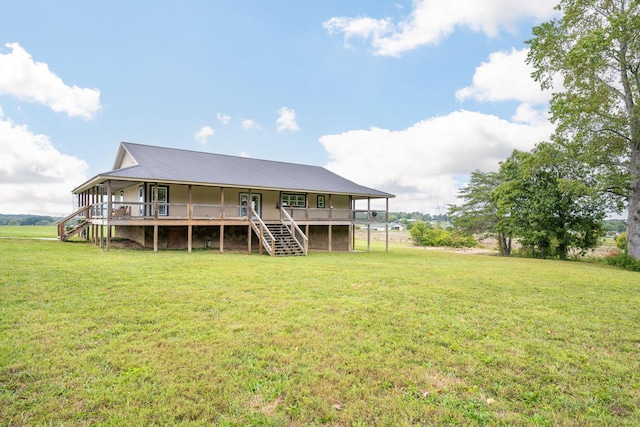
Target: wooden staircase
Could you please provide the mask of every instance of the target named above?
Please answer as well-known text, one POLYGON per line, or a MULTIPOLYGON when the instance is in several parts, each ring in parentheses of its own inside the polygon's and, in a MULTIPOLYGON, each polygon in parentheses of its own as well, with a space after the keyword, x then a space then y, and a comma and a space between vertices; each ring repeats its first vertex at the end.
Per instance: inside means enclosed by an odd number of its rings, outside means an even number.
POLYGON ((286 222, 265 224, 252 207, 251 211, 250 222, 255 233, 259 236, 262 246, 271 256, 293 256, 306 255, 307 251, 307 238, 291 219, 289 226, 286 222), (293 233, 298 233, 299 237, 304 243, 300 242, 293 233))
POLYGON ((268 229, 275 240, 273 247, 274 249, 274 256, 296 256, 305 255, 304 249, 293 236, 285 224, 267 224, 268 229))
POLYGON ((90 226, 91 222, 87 220, 91 206, 84 206, 77 210, 77 211, 66 217, 57 223, 58 233, 58 239, 62 241, 66 241, 75 235, 81 232, 90 226), (64 224, 74 219, 79 221, 72 225, 68 226, 64 224))

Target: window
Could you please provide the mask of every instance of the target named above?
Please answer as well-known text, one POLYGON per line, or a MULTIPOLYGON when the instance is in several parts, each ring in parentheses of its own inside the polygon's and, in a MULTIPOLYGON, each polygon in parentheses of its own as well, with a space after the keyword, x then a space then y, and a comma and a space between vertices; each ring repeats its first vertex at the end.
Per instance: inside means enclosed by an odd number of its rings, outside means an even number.
POLYGON ((139 215, 144 216, 145 214, 145 204, 144 206, 145 199, 145 195, 144 186, 140 186, 138 190, 138 200, 139 204, 138 207, 138 211, 139 215))
POLYGON ((317 208, 325 208, 325 196, 323 195, 318 195, 317 198, 317 208))
POLYGON ((282 202, 283 206, 296 207, 306 207, 306 196, 302 194, 282 194, 282 202))

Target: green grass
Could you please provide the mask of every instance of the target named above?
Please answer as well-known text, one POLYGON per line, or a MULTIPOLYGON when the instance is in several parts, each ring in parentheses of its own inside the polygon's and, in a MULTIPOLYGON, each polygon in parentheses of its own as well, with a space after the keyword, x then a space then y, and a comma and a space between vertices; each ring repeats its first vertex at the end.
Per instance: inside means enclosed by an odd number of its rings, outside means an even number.
POLYGON ((509 425, 639 425, 640 414, 640 275, 594 264, 480 256, 393 246, 388 254, 380 244, 372 244, 372 253, 314 253, 307 257, 286 258, 210 252, 112 250, 109 254, 88 243, 9 239, 0 239, 0 425, 356 425, 509 425))
POLYGON ((57 238, 57 226, 0 226, 0 237, 9 237, 13 238, 17 237, 34 238, 57 238))

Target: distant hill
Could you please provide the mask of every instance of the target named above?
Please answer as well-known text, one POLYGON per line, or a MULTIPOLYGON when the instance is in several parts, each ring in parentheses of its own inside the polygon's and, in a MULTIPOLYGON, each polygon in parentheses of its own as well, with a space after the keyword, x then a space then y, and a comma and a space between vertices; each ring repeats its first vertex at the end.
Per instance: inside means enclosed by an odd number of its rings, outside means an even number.
POLYGON ((43 225, 54 225, 62 218, 60 217, 43 216, 39 215, 15 214, 0 214, 0 226, 4 226, 8 225, 15 226, 43 225))

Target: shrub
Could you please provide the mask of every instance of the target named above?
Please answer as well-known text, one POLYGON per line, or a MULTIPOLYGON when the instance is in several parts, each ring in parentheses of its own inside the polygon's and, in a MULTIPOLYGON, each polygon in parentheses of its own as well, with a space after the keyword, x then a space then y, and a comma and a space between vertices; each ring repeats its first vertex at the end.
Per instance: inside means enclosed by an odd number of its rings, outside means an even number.
POLYGON ((430 246, 463 247, 472 247, 477 246, 477 242, 473 237, 458 230, 450 229, 435 228, 431 225, 420 221, 415 223, 410 232, 411 237, 415 245, 420 246, 430 246))
POLYGON ((617 248, 626 253, 627 249, 627 234, 625 231, 616 237, 616 244, 617 248))
POLYGON ((621 254, 617 256, 607 257, 604 259, 607 264, 621 268, 627 270, 633 271, 640 272, 640 260, 635 260, 626 254, 621 254))

